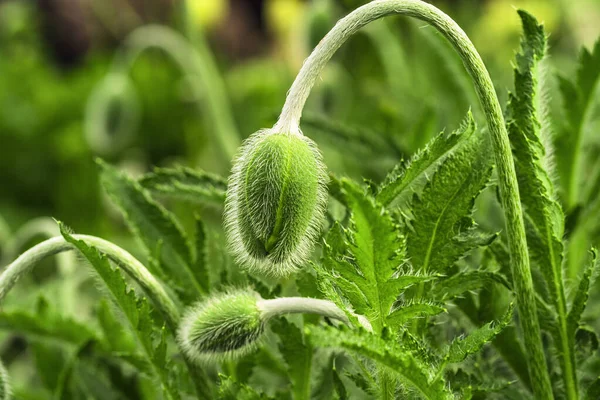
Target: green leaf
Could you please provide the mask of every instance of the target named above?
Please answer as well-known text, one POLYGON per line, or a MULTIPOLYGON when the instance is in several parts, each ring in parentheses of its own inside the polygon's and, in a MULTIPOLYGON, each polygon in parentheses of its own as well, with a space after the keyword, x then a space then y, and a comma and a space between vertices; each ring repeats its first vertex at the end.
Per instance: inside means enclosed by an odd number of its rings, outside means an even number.
MULTIPOLYGON (((549 169, 551 164, 548 154, 552 150, 545 147, 550 144, 549 132, 545 129, 548 110, 547 100, 544 93, 546 82, 545 68, 546 36, 542 25, 537 22, 535 18, 523 11, 518 11, 522 21, 524 34, 521 42, 521 50, 516 57, 516 67, 514 71, 515 91, 509 95, 509 102, 507 110, 507 126, 513 150, 521 201, 524 209, 529 252, 532 262, 542 273, 549 295, 549 299, 544 299, 552 305, 558 317, 557 329, 551 329, 555 334, 557 350, 560 355, 559 360, 561 365, 563 382, 570 398, 577 397, 577 382, 573 335, 569 333, 567 318, 567 309, 562 266, 564 249, 562 239, 564 232, 564 215, 552 182, 549 169)), ((550 329, 547 324, 541 328, 550 329)))
POLYGON ((442 379, 438 377, 432 377, 429 371, 430 367, 422 363, 410 354, 391 342, 387 342, 377 336, 362 330, 337 329, 330 327, 322 327, 312 326, 307 328, 310 336, 310 341, 315 345, 327 347, 339 347, 351 352, 368 358, 384 367, 394 376, 398 378, 402 385, 413 392, 419 393, 420 397, 428 399, 449 399, 453 398, 442 379))
POLYGON ((248 385, 236 382, 233 378, 223 375, 219 375, 220 380, 219 389, 219 400, 263 400, 270 399, 270 397, 258 392, 248 385))
POLYGON ((391 326, 397 326, 405 323, 420 317, 429 316, 434 316, 447 311, 443 305, 424 303, 414 303, 410 304, 397 306, 388 317, 388 323, 391 326))
POLYGON ((450 300, 469 292, 494 284, 501 284, 510 290, 510 283, 500 274, 494 272, 474 270, 476 271, 468 271, 455 274, 446 279, 439 279, 434 286, 432 290, 432 297, 438 300, 450 300))
MULTIPOLYGON (((428 181, 420 195, 414 194, 411 204, 410 230, 407 236, 407 254, 414 269, 423 273, 445 273, 460 259, 477 247, 489 245, 495 238, 496 234, 485 234, 479 231, 471 216, 476 198, 485 187, 491 174, 493 157, 489 157, 489 143, 479 132, 471 135, 466 143, 444 159, 433 175, 428 181)), ((475 129, 472 120, 467 125, 471 126, 470 130, 475 129)))
POLYGON ((194 261, 192 247, 183 230, 173 215, 152 199, 148 193, 137 183, 104 162, 98 161, 101 171, 101 180, 105 189, 115 203, 120 209, 134 234, 141 240, 149 256, 155 254, 159 248, 161 265, 164 269, 161 278, 174 283, 175 288, 179 290, 185 303, 189 303, 195 301, 205 293, 203 286, 207 283, 200 283, 204 277, 202 272, 193 268, 194 261))
POLYGON ((179 400, 179 394, 170 381, 168 375, 169 367, 166 359, 165 348, 165 333, 164 329, 159 333, 155 332, 155 323, 152 318, 150 306, 145 298, 139 298, 132 289, 128 287, 126 282, 120 272, 112 267, 107 258, 93 247, 87 245, 84 241, 78 240, 71 236, 63 225, 59 224, 61 232, 65 240, 77 248, 94 269, 106 289, 106 293, 122 313, 141 350, 140 355, 144 358, 146 366, 143 372, 155 377, 163 395, 168 399, 179 400), (156 348, 153 339, 158 336, 158 344, 156 348))
POLYGON ((558 78, 565 112, 565 122, 555 138, 555 157, 567 207, 572 210, 580 200, 579 191, 581 185, 585 180, 582 168, 586 162, 583 158, 584 149, 587 144, 586 137, 586 126, 596 98, 595 93, 600 81, 600 39, 591 52, 583 47, 579 59, 579 65, 576 75, 576 79, 572 81, 565 77, 558 78))
POLYGON ((225 195, 227 188, 227 182, 225 178, 200 170, 183 167, 179 166, 174 168, 156 168, 150 173, 144 175, 138 181, 141 186, 153 194, 164 197, 187 201, 194 203, 211 203, 222 204, 225 199, 225 195))
POLYGON ((362 149, 362 154, 383 154, 397 159, 402 154, 406 152, 402 149, 398 148, 396 144, 387 140, 385 136, 380 132, 374 132, 364 127, 355 126, 332 120, 328 117, 317 113, 303 112, 302 125, 319 131, 325 139, 337 145, 354 148, 359 151, 362 149))
POLYGON ((497 322, 491 322, 483 326, 476 329, 465 337, 454 340, 449 347, 445 361, 448 363, 458 363, 463 361, 467 356, 479 352, 484 345, 492 340, 511 322, 513 313, 512 303, 508 310, 502 319, 497 322))
POLYGON ((7 329, 13 330, 34 338, 45 339, 49 339, 70 344, 77 346, 92 339, 99 340, 98 336, 92 328, 85 324, 68 317, 60 315, 53 311, 49 310, 49 306, 46 300, 42 298, 39 300, 36 313, 30 313, 23 310, 8 310, 0 313, 0 329, 7 329))
POLYGON ((370 196, 364 193, 361 187, 347 179, 342 179, 340 183, 351 215, 349 228, 344 228, 336 222, 326 237, 321 275, 330 283, 320 285, 324 290, 324 294, 337 304, 343 303, 337 294, 337 289, 348 300, 358 314, 365 315, 371 323, 375 332, 381 332, 396 300, 403 290, 415 284, 424 282, 435 278, 431 276, 409 274, 403 275, 401 268, 404 263, 404 240, 400 234, 397 226, 386 211, 370 196))
POLYGON ((580 324, 581 317, 585 309, 588 299, 591 280, 594 271, 595 271, 600 267, 600 263, 597 259, 597 253, 594 249, 592 253, 592 258, 583 275, 580 281, 569 311, 567 318, 568 328, 568 332, 570 336, 574 337, 576 331, 580 324))
POLYGON ((586 392, 586 395, 585 400, 596 400, 600 398, 600 377, 597 377, 588 388, 586 392))
POLYGON ((388 208, 397 206, 409 200, 411 195, 417 188, 425 183, 427 174, 432 173, 446 157, 451 154, 458 148, 460 144, 469 139, 475 131, 475 123, 470 112, 467 117, 459 129, 451 133, 443 132, 436 137, 422 150, 418 152, 412 157, 410 161, 398 164, 387 176, 382 184, 376 197, 378 202, 388 208))
POLYGON ((313 351, 312 346, 304 341, 303 335, 299 328, 285 319, 281 318, 271 322, 271 329, 280 337, 279 349, 287 366, 287 372, 290 378, 292 385, 293 398, 296 400, 309 400, 311 392, 311 379, 312 355, 313 351))

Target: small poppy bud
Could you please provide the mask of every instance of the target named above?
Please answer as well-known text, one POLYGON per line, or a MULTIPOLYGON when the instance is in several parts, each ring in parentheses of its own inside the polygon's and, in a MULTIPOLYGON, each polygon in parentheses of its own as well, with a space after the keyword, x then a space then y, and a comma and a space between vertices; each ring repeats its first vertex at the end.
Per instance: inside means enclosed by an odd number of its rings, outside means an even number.
POLYGON ((190 309, 184 317, 178 333, 178 340, 183 350, 189 358, 195 361, 204 361, 213 359, 241 357, 254 349, 258 340, 264 332, 264 320, 256 302, 261 299, 258 294, 250 290, 237 290, 218 295, 198 304, 190 309))
POLYGON ((278 133, 271 130, 263 130, 252 135, 244 144, 234 164, 229 182, 225 210, 225 224, 229 245, 238 262, 248 269, 272 276, 287 276, 306 261, 317 238, 324 216, 327 198, 327 174, 322 158, 314 142, 301 134, 278 133))
MULTIPOLYGON (((310 298, 294 297, 288 297, 266 300, 261 298, 259 294, 250 289, 237 289, 216 295, 191 307, 182 320, 178 333, 178 341, 182 350, 188 358, 196 362, 208 362, 239 358, 253 351, 257 347, 269 320, 287 314, 301 313, 306 314, 317 314, 349 324, 350 322, 345 312, 331 301, 310 298)), ((357 316, 360 324, 368 330, 372 330, 369 320, 362 316, 357 316)))

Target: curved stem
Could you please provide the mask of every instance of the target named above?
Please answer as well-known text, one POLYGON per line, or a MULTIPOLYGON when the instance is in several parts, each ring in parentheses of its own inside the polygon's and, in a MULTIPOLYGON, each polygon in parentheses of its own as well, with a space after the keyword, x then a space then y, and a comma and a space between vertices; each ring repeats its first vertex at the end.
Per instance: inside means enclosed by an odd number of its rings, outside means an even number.
POLYGON ((234 157, 240 144, 240 136, 231 112, 231 107, 227 98, 225 85, 206 43, 196 34, 194 42, 196 47, 192 47, 183 36, 169 28, 158 25, 149 25, 138 28, 132 32, 126 40, 126 46, 120 50, 115 57, 112 69, 117 73, 122 73, 129 70, 141 53, 150 48, 158 48, 165 51, 175 62, 189 79, 189 83, 195 97, 195 102, 202 101, 207 106, 205 111, 212 119, 213 129, 216 133, 216 138, 225 156, 230 160, 234 157))
POLYGON ((511 148, 500 105, 490 77, 481 58, 465 33, 451 18, 435 7, 419 0, 377 0, 362 6, 341 20, 336 25, 323 39, 305 62, 289 92, 280 117, 273 129, 280 132, 299 132, 299 122, 305 102, 322 69, 338 48, 360 28, 373 21, 392 14, 401 14, 417 18, 434 26, 453 46, 461 58, 474 83, 479 100, 486 117, 495 155, 500 190, 508 238, 514 282, 524 340, 529 353, 528 366, 535 398, 553 399, 552 389, 546 365, 537 313, 519 192, 511 148))
MULTIPOLYGON (((73 235, 75 239, 82 240, 96 248, 124 270, 138 283, 151 299, 156 308, 164 315, 168 323, 174 330, 177 326, 180 318, 178 309, 173 301, 165 291, 162 286, 145 267, 145 266, 128 252, 112 243, 97 237, 85 235, 73 235)), ((76 249, 73 245, 69 243, 62 237, 53 237, 29 249, 8 266, 0 276, 0 303, 19 279, 33 269, 40 261, 49 256, 76 249)))
MULTIPOLYGON (((286 297, 282 298, 264 300, 260 300, 256 303, 265 320, 287 314, 292 314, 296 313, 303 314, 317 314, 326 317, 339 320, 345 324, 350 325, 350 320, 344 311, 339 308, 336 304, 331 301, 311 298, 297 297, 286 297)), ((367 319, 363 316, 357 315, 360 324, 366 329, 370 331, 372 330, 371 326, 367 319)))

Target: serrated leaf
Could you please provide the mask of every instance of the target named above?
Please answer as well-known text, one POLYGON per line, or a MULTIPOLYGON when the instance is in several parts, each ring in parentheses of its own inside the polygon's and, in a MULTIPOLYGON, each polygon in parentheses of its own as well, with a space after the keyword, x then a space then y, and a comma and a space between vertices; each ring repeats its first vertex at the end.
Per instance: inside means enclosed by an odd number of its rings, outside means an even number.
POLYGON ((312 326, 308 328, 312 344, 327 347, 339 347, 370 359, 384 367, 400 380, 401 384, 427 399, 449 399, 453 398, 442 379, 438 377, 431 377, 427 366, 420 362, 409 353, 404 351, 399 347, 363 330, 335 329, 331 327, 322 327, 312 326))
POLYGON ((77 346, 84 342, 92 339, 99 340, 97 335, 93 329, 85 324, 68 317, 62 316, 47 310, 41 311, 38 305, 38 312, 34 314, 21 310, 4 311, 0 313, 0 329, 10 329, 35 338, 41 338, 64 342, 77 346))
MULTIPOLYGON (((471 135, 468 141, 444 160, 426 184, 421 194, 414 194, 411 204, 410 230, 407 235, 407 254, 414 269, 422 273, 444 273, 460 259, 477 247, 489 245, 497 235, 480 232, 471 216, 476 198, 485 187, 491 174, 492 160, 488 155, 489 143, 479 132, 471 135)), ((470 125, 474 124, 471 119, 470 125)))
POLYGON ((420 317, 429 316, 434 316, 447 311, 443 305, 439 305, 426 303, 414 303, 396 307, 387 318, 389 326, 397 326, 420 317))
POLYGON ((192 247, 182 228, 171 213, 151 198, 147 192, 139 184, 105 163, 97 161, 101 168, 101 180, 104 187, 111 198, 120 209, 134 234, 141 240, 149 256, 155 254, 156 249, 160 249, 160 265, 164 268, 161 278, 173 282, 175 287, 180 290, 184 302, 189 303, 206 294, 200 281, 205 278, 201 271, 197 271, 193 267, 194 261, 192 247))
POLYGON ((397 206, 402 203, 408 201, 410 197, 417 187, 422 185, 426 179, 427 174, 433 172, 446 157, 451 154, 458 148, 460 144, 469 139, 475 131, 475 123, 470 112, 460 128, 455 131, 449 133, 443 132, 436 137, 422 150, 418 152, 412 157, 410 161, 398 164, 387 176, 382 184, 376 197, 378 202, 388 208, 397 206))
POLYGON ((219 390, 219 399, 224 400, 266 400, 271 398, 263 394, 258 392, 248 385, 236 382, 232 377, 221 375, 219 375, 220 379, 219 390))
POLYGON ((450 300, 462 295, 465 293, 489 286, 491 284, 499 284, 504 286, 510 290, 510 283, 500 274, 494 272, 477 270, 475 271, 468 271, 455 274, 446 279, 439 279, 433 287, 431 293, 433 298, 440 300, 450 300))
POLYGON ((299 328, 285 319, 281 318, 271 322, 271 329, 279 336, 280 340, 279 349, 287 366, 287 372, 292 384, 292 388, 293 398, 297 400, 309 399, 311 391, 311 371, 313 350, 311 345, 304 341, 303 335, 299 328))
POLYGON ((463 338, 460 338, 453 341, 449 347, 446 357, 445 362, 450 363, 458 363, 463 361, 469 355, 477 353, 485 344, 489 342, 505 328, 512 320, 513 308, 512 304, 509 309, 501 320, 497 322, 492 322, 476 329, 463 338))
POLYGON ((554 325, 551 318, 542 327, 550 330, 555 334, 564 383, 571 397, 577 395, 577 381, 573 343, 573 335, 568 332, 567 312, 562 265, 563 261, 563 252, 564 214, 558 201, 550 176, 548 156, 550 139, 542 129, 547 117, 547 99, 544 98, 546 37, 543 27, 531 15, 519 10, 524 32, 521 44, 521 51, 516 56, 515 81, 515 92, 509 95, 507 126, 513 150, 521 201, 524 208, 528 247, 532 262, 542 273, 549 295, 547 300, 552 305, 557 316, 556 329, 549 328, 548 324, 554 325))
POLYGON ((351 215, 349 228, 347 229, 336 223, 327 235, 323 261, 323 269, 328 274, 332 287, 328 291, 332 301, 339 303, 340 301, 333 288, 337 288, 349 302, 357 313, 364 315, 369 319, 375 332, 380 332, 386 324, 386 319, 392 310, 392 306, 403 290, 412 285, 434 279, 436 277, 423 275, 402 274, 401 268, 404 262, 404 241, 396 225, 386 211, 371 197, 364 193, 361 187, 347 179, 342 179, 340 183, 351 215))
POLYGON ((227 188, 227 179, 201 170, 188 168, 179 166, 174 168, 156 168, 150 173, 144 175, 138 181, 141 186, 149 191, 154 195, 203 204, 204 203, 211 203, 222 204, 225 199, 225 195, 227 188))
POLYGON ((164 351, 161 347, 164 341, 164 332, 160 337, 158 348, 155 347, 153 339, 155 335, 154 328, 155 324, 152 318, 150 306, 145 298, 138 298, 134 291, 128 287, 126 282, 120 272, 112 267, 106 257, 93 247, 87 245, 84 241, 76 239, 68 233, 64 226, 60 224, 61 233, 66 241, 70 243, 83 255, 93 268, 104 285, 109 297, 123 314, 130 330, 134 335, 141 351, 139 354, 143 357, 147 367, 142 371, 156 378, 162 393, 166 398, 175 400, 179 399, 179 394, 169 381, 167 362, 164 351))
POLYGON ((591 52, 583 47, 580 54, 578 68, 574 82, 565 77, 559 78, 559 87, 561 92, 566 119, 562 127, 557 133, 555 140, 555 157, 567 207, 572 210, 580 200, 578 195, 581 183, 585 181, 581 175, 584 162, 582 155, 586 145, 586 126, 589 114, 595 101, 595 93, 600 81, 600 39, 595 45, 591 52))
POLYGON ((588 299, 591 280, 594 271, 600 267, 600 263, 597 259, 597 254, 595 249, 592 254, 592 258, 583 275, 580 280, 577 290, 575 293, 567 318, 568 330, 569 335, 574 336, 576 331, 580 324, 581 317, 585 309, 588 299))
POLYGON ((586 395, 585 400, 596 400, 600 398, 600 377, 597 377, 591 384, 588 388, 586 392, 586 395))
POLYGON ((302 125, 317 130, 324 135, 325 139, 337 145, 349 146, 363 153, 372 154, 386 154, 390 157, 399 158, 405 151, 397 147, 396 143, 386 140, 386 137, 379 132, 374 132, 367 128, 357 126, 349 125, 339 121, 335 121, 323 115, 317 113, 303 112, 302 125))

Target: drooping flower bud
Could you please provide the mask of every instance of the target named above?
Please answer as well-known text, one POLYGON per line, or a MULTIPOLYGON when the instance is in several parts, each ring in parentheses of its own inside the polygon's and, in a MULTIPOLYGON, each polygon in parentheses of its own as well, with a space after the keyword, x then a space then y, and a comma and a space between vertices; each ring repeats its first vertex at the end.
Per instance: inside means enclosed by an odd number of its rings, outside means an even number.
POLYGON ((217 295, 191 308, 183 318, 178 334, 178 340, 182 349, 189 358, 195 361, 208 361, 212 359, 231 358, 241 357, 254 349, 258 340, 264 332, 264 319, 257 303, 260 298, 256 293, 250 290, 237 290, 217 295))
POLYGON ((225 210, 225 224, 229 245, 238 262, 247 268, 267 275, 286 276, 303 264, 309 257, 323 220, 327 197, 327 174, 322 158, 314 142, 301 134, 278 133, 271 130, 263 130, 252 135, 244 144, 234 164, 229 182, 225 210))

